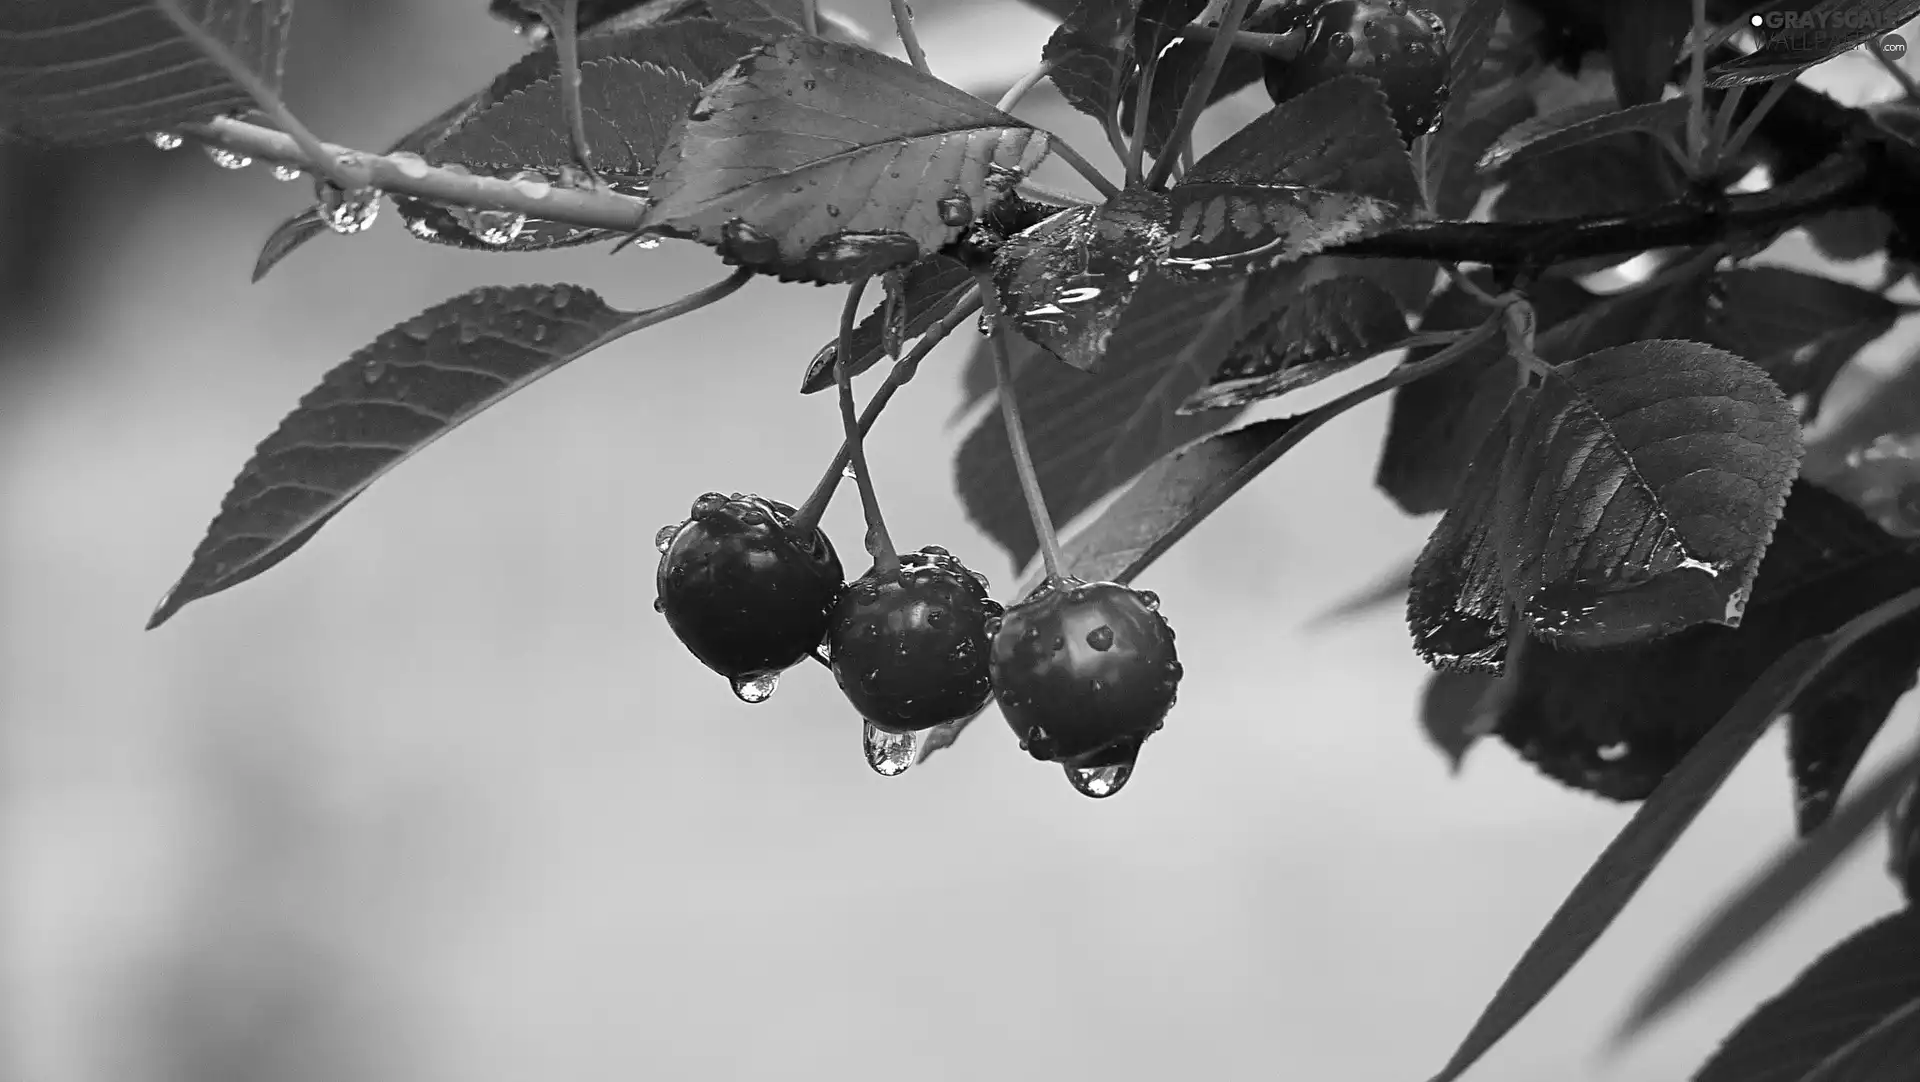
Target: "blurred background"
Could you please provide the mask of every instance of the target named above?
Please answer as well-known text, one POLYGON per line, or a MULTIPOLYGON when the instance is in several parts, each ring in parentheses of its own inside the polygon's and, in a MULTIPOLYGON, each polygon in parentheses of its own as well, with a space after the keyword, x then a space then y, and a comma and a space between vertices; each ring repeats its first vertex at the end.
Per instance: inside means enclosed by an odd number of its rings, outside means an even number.
MULTIPOLYGON (((836 318, 838 293, 757 282, 730 302, 626 340, 525 390, 383 481, 283 568, 141 632, 249 452, 321 373, 389 326, 474 284, 568 280, 627 308, 662 302, 723 273, 704 250, 582 251, 504 259, 419 245, 387 219, 366 236, 322 238, 249 287, 256 247, 308 189, 142 146, 95 152, 0 151, 0 590, 0 1070, 7 1082, 513 1082, 529 1079, 1422 1079, 1438 1067, 1539 926, 1631 811, 1546 782, 1499 745, 1480 746, 1454 778, 1414 723, 1422 674, 1394 605, 1330 629, 1306 623, 1416 550, 1431 522, 1405 519, 1370 487, 1385 401, 1332 425, 1212 519, 1141 581, 1164 597, 1188 671, 1177 711, 1122 797, 1091 802, 1023 753, 992 712, 954 748, 896 780, 863 765, 857 722, 822 669, 796 669, 769 704, 747 707, 679 647, 652 608, 653 533, 708 488, 802 498, 839 440, 832 400, 793 393, 836 318)), ((1791 832, 1783 749, 1777 734, 1756 751, 1593 955, 1472 1077, 1484 1081, 1682 1079, 1735 1021, 1843 933, 1896 905, 1878 837, 1725 981, 1627 1055, 1604 1061, 1599 1045, 1664 950, 1791 832)), ((484 81, 523 47, 474 0, 302 0, 287 92, 297 111, 327 139, 375 149, 484 81)), ((1011 590, 1013 570, 961 514, 948 480, 962 342, 943 349, 875 431, 875 476, 902 544, 944 544, 1011 590)), ((922 29, 936 72, 972 86, 1002 88, 1036 57, 1048 20, 1012 3, 921 2, 922 29)), ((1024 112, 1094 154, 1104 140, 1053 96, 1038 93, 1024 112)), ((1816 73, 1847 97, 1881 93, 1879 69, 1852 56, 1816 73)), ((1915 337, 1910 323, 1873 347, 1867 376, 1890 371, 1915 337)), ((828 521, 845 551, 858 552, 857 502, 844 498, 828 521)), ((1911 698, 1899 708, 1867 767, 1914 732, 1911 698)), ((1264 106, 1237 98, 1210 125, 1216 135, 1264 106)), ((884 3, 842 7, 881 34, 884 3)), ((1865 376, 1836 391, 1837 410, 1872 393, 1865 376)), ((1791 237, 1771 258, 1805 258, 1791 237)))

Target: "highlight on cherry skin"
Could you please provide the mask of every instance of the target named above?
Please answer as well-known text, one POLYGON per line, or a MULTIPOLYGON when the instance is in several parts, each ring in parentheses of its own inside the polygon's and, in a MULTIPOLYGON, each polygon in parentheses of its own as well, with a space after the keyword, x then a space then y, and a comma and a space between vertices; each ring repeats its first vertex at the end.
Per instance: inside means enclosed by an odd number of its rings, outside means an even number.
POLYGON ((942 547, 929 546, 900 556, 897 568, 875 568, 847 587, 834 607, 828 637, 830 664, 842 691, 863 719, 863 746, 869 767, 886 777, 908 770, 920 755, 921 735, 933 727, 971 717, 985 706, 993 692, 988 663, 988 622, 1002 615, 1003 607, 988 597, 988 581, 942 547))
POLYGON ((1159 612, 1158 596, 1111 582, 1088 583, 1071 579, 1050 579, 988 627, 992 634, 991 673, 1002 713, 1027 752, 1037 759, 1059 763, 1076 789, 1093 798, 1112 796, 1128 782, 1144 740, 1161 729, 1175 699, 1183 669, 1177 657, 1173 630, 1159 612))
POLYGON ((794 536, 794 507, 755 495, 708 492, 694 502, 687 520, 661 528, 654 540, 660 555, 656 578, 658 596, 655 605, 681 642, 704 664, 729 680, 735 694, 746 703, 762 703, 774 693, 782 672, 815 653, 826 639, 830 611, 844 587, 843 569, 829 538, 816 527, 807 537, 794 536))

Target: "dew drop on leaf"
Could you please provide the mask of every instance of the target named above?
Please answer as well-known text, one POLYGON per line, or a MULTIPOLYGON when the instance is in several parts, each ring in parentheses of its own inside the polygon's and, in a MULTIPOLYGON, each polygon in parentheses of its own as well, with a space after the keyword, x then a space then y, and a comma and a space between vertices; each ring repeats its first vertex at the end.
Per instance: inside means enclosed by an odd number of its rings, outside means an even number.
POLYGON ((285 164, 275 164, 271 170, 271 175, 275 180, 283 182, 291 182, 299 179, 303 174, 300 168, 285 164))
POLYGON ((368 359, 362 366, 361 371, 363 382, 370 385, 377 383, 385 375, 387 368, 385 361, 378 358, 368 359))
POLYGON ((316 186, 324 221, 333 232, 343 235, 351 235, 366 231, 373 225, 378 216, 380 192, 373 188, 366 188, 353 192, 347 192, 336 186, 324 182, 316 186))
POLYGON ((174 133, 157 131, 148 134, 147 138, 158 150, 169 151, 180 148, 184 143, 183 137, 174 133))
POLYGON ((1125 786, 1133 770, 1133 764, 1129 762, 1096 767, 1065 767, 1065 772, 1070 782, 1076 790, 1086 796, 1097 799, 1111 796, 1117 793, 1125 786))
POLYGON ((658 552, 664 553, 670 548, 676 535, 684 523, 674 523, 663 526, 657 530, 654 540, 654 544, 658 552))
POLYGON ((1608 762, 1616 762, 1626 758, 1630 751, 1630 745, 1624 741, 1614 743, 1599 747, 1596 753, 1601 760, 1608 762))
POLYGON ((663 241, 656 235, 641 235, 631 243, 633 247, 644 250, 653 250, 659 248, 663 241))
POLYGON ((485 210, 469 208, 457 208, 452 211, 455 218, 460 220, 474 238, 487 245, 498 247, 512 243, 524 228, 526 220, 524 215, 509 210, 485 210))
POLYGON ((544 174, 531 171, 521 171, 508 178, 508 182, 518 191, 529 198, 542 199, 551 194, 553 186, 544 174))
POLYGON ((747 677, 741 677, 732 679, 732 691, 742 701, 749 704, 757 704, 767 701, 776 691, 780 676, 779 672, 769 672, 747 677))
POLYGON ((208 158, 221 168, 231 170, 237 170, 246 168, 251 165, 253 161, 251 157, 239 154, 223 147, 208 145, 204 147, 208 158))
POLYGON ((863 745, 867 764, 877 773, 886 777, 897 776, 911 767, 918 757, 921 733, 897 733, 878 728, 870 722, 864 722, 863 745))
POLYGON ((1104 652, 1112 648, 1115 639, 1114 632, 1110 626, 1102 625, 1087 632, 1085 639, 1089 646, 1096 651, 1104 652))

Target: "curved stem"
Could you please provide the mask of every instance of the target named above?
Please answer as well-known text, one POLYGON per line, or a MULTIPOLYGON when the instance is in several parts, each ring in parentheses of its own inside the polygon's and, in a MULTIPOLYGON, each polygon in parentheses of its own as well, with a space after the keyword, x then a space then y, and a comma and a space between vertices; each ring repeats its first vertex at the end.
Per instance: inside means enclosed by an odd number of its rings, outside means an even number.
POLYGON ((910 63, 918 70, 923 73, 931 74, 925 54, 913 25, 913 16, 906 0, 891 0, 891 7, 897 34, 906 51, 910 63))
MULTIPOLYGON (((1231 45, 1234 50, 1252 52, 1287 60, 1296 58, 1304 46, 1305 35, 1302 30, 1297 29, 1278 34, 1238 31, 1231 37, 1231 45)), ((1218 40, 1221 36, 1219 28, 1197 23, 1181 29, 1181 36, 1208 41, 1218 40)))
MULTIPOLYGON (((859 430, 863 437, 869 432, 895 392, 914 377, 921 362, 955 329, 974 315, 981 308, 980 291, 976 287, 966 294, 949 314, 923 334, 913 349, 896 362, 861 414, 859 430)), ((807 500, 799 509, 793 523, 804 531, 818 524, 834 494, 853 453, 853 442, 844 439, 841 447, 807 500)))
MULTIPOLYGON (((1148 56, 1141 61, 1141 74, 1135 101, 1135 122, 1125 169, 1126 184, 1129 188, 1137 185, 1143 177, 1143 164, 1147 140, 1151 98, 1158 66, 1158 56, 1148 56)), ((1162 147, 1162 157, 1166 154, 1168 148, 1162 147)))
POLYGON ((1003 112, 1009 112, 1046 77, 1052 72, 1055 65, 1052 61, 1043 61, 1040 65, 1018 80, 996 104, 996 108, 1003 112))
POLYGON ((727 297, 745 285, 755 275, 751 268, 742 267, 736 270, 726 279, 666 304, 632 313, 630 318, 616 325, 601 338, 594 348, 620 337, 639 331, 710 305, 727 297))
POLYGON ((1796 81, 1791 77, 1782 77, 1770 83, 1767 90, 1753 110, 1732 134, 1722 152, 1723 159, 1731 159, 1738 154, 1766 116, 1796 81))
POLYGON ((1059 540, 1037 474, 1019 412, 1012 372, 1011 352, 1006 341, 1007 330, 995 288, 990 278, 983 274, 980 280, 980 290, 987 318, 992 328, 990 335, 1001 411, 1011 455, 1037 538, 1048 582, 1064 580, 1064 561, 1059 540))
POLYGON ((1120 195, 1120 190, 1096 168, 1060 137, 1054 135, 1050 141, 1050 148, 1098 189, 1105 198, 1111 199, 1120 195))
POLYGON ((841 317, 835 364, 840 409, 845 438, 851 449, 851 459, 867 525, 867 547, 874 560, 873 571, 884 577, 898 573, 899 560, 885 525, 865 453, 861 427, 856 414, 851 375, 847 360, 852 350, 852 334, 860 299, 869 280, 862 277, 850 287, 841 317))
POLYGON ((1165 183, 1180 155, 1180 149, 1187 144, 1200 115, 1207 108, 1214 88, 1245 14, 1251 5, 1252 0, 1229 0, 1217 35, 1211 43, 1201 70, 1189 88, 1166 148, 1146 181, 1148 188, 1157 188, 1165 183))
POLYGON ((1869 50, 1874 58, 1902 88, 1907 101, 1920 102, 1920 83, 1894 58, 1886 53, 1875 42, 1869 50))
POLYGON ((292 112, 271 86, 234 54, 227 45, 182 10, 177 0, 154 0, 156 7, 194 46, 251 96, 262 111, 271 117, 299 148, 306 159, 305 166, 345 191, 357 191, 368 186, 369 180, 361 171, 347 166, 322 143, 292 112))

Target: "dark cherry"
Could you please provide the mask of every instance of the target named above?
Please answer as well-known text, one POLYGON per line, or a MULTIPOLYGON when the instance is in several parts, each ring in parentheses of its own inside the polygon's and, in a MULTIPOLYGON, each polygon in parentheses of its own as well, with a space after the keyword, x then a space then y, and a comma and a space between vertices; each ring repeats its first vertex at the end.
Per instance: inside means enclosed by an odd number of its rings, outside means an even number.
POLYGON ((1448 80, 1450 62, 1447 29, 1442 19, 1432 11, 1411 9, 1406 0, 1327 0, 1314 11, 1301 53, 1292 60, 1269 58, 1265 65, 1265 84, 1273 102, 1281 103, 1339 75, 1360 74, 1377 79, 1384 88, 1402 138, 1408 142, 1437 129, 1449 99, 1448 80))
POLYGON ((688 649, 708 667, 728 678, 743 701, 760 702, 772 693, 778 674, 816 651, 826 636, 829 612, 844 586, 843 570, 829 539, 817 528, 807 537, 796 537, 792 528, 793 507, 754 495, 707 493, 694 502, 688 520, 662 529, 655 538, 661 556, 656 576, 658 596, 655 606, 688 649))
POLYGON ((994 632, 991 654, 992 676, 1001 710, 1026 751, 1037 759, 1062 763, 1079 790, 1095 797, 1110 795, 1123 785, 1144 740, 1160 729, 1173 702, 1183 670, 1177 658, 1173 631, 1158 611, 1156 595, 1110 582, 1068 581, 1046 584, 1008 611, 994 632))
POLYGON ((993 692, 988 665, 988 621, 1002 616, 1002 607, 988 597, 986 581, 941 547, 931 546, 901 556, 897 573, 872 571, 848 586, 833 609, 828 633, 829 655, 839 685, 857 711, 872 726, 889 733, 912 733, 970 716, 981 709, 993 692))

